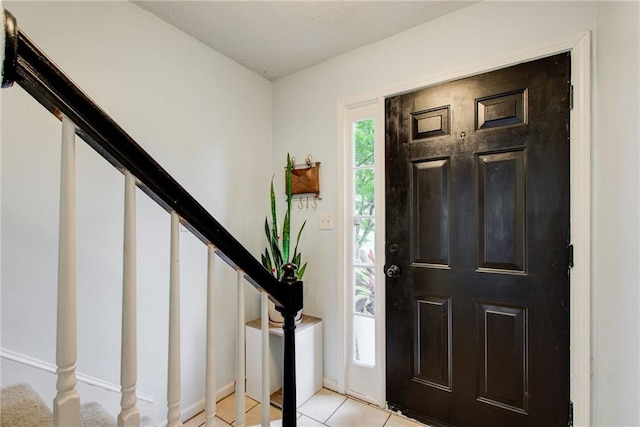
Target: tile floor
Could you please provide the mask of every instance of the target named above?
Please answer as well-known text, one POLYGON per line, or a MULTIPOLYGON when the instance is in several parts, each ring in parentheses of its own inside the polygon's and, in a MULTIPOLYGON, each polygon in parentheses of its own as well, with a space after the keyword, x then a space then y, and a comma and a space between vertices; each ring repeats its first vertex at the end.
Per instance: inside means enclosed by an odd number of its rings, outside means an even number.
MULTIPOLYGON (((305 427, 424 427, 424 425, 393 414, 380 408, 349 397, 344 396, 323 388, 316 394, 298 408, 298 427, 305 427)), ((235 416, 235 395, 233 394, 217 403, 216 410, 215 427, 223 427, 234 426, 235 416)), ((246 397, 246 427, 260 426, 261 405, 253 399, 246 397)), ((202 412, 184 423, 184 427, 197 427, 204 426, 206 415, 202 412)), ((281 427, 281 411, 271 405, 271 427, 281 427)))

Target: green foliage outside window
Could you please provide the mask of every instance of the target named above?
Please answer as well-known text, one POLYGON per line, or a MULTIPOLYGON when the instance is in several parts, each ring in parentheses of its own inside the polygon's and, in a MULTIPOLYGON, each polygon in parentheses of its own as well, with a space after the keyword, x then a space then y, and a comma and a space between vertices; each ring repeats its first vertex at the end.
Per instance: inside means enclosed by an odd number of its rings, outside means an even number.
POLYGON ((375 278, 373 265, 375 261, 374 253, 371 249, 371 240, 375 235, 375 223, 373 218, 366 218, 375 214, 374 205, 375 182, 374 167, 374 120, 370 119, 355 122, 355 165, 356 170, 354 175, 355 197, 354 216, 356 217, 355 224, 355 263, 362 265, 368 265, 372 267, 355 267, 355 311, 358 313, 375 315, 375 278))

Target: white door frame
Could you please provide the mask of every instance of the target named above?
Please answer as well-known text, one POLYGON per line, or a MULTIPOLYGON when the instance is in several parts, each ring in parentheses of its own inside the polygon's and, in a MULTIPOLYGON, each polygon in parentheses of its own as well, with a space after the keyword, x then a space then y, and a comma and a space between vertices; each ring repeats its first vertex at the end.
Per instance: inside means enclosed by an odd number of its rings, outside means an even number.
MULTIPOLYGON (((591 279, 590 269, 591 249, 590 223, 591 217, 591 32, 584 32, 576 35, 538 45, 465 66, 338 101, 337 116, 338 168, 339 172, 338 193, 337 249, 338 255, 338 302, 338 346, 339 362, 336 388, 338 392, 345 393, 347 333, 345 333, 350 307, 345 307, 345 293, 350 290, 345 286, 349 282, 344 273, 347 267, 345 256, 346 252, 345 228, 344 177, 351 165, 345 165, 345 150, 350 149, 350 135, 344 134, 349 110, 373 103, 377 103, 376 131, 382 130, 384 136, 384 101, 387 97, 454 80, 565 52, 571 52, 571 79, 574 89, 574 106, 570 113, 570 179, 571 183, 570 206, 570 230, 572 243, 574 247, 574 264, 570 277, 570 397, 574 407, 574 425, 579 426, 590 426, 591 364, 591 308, 590 301, 591 279)), ((381 407, 386 405, 385 336, 385 313, 383 309, 377 312, 379 348, 381 353, 377 359, 382 363, 378 380, 377 403, 381 407)), ((384 274, 380 273, 376 278, 377 292, 384 304, 385 286, 384 274)), ((375 246, 384 245, 385 233, 383 220, 378 219, 376 237, 381 240, 375 246)), ((384 185, 384 163, 376 162, 376 175, 383 178, 376 182, 384 185)), ((384 138, 376 138, 376 151, 384 151, 384 138)), ((380 263, 384 265, 384 251, 377 254, 380 263)), ((377 211, 378 218, 384 219, 384 209, 377 211)), ((385 191, 383 186, 375 191, 385 191)))
MULTIPOLYGON (((344 255, 340 259, 346 262, 342 268, 345 287, 344 297, 345 311, 345 327, 341 329, 345 332, 345 358, 346 368, 345 372, 344 393, 354 396, 362 400, 377 404, 384 398, 385 376, 383 371, 386 364, 384 356, 384 322, 378 320, 380 313, 385 313, 385 296, 376 291, 375 306, 375 351, 376 355, 375 366, 367 366, 353 360, 353 323, 353 290, 352 285, 354 266, 345 260, 355 260, 352 245, 354 239, 352 223, 354 200, 352 196, 354 185, 352 172, 354 163, 353 146, 353 122, 370 118, 375 118, 374 160, 375 169, 374 196, 374 203, 376 215, 375 244, 375 273, 376 285, 384 278, 384 238, 379 238, 378 233, 384 233, 384 223, 381 228, 378 218, 384 218, 384 173, 379 172, 384 169, 384 119, 380 121, 380 115, 384 116, 384 103, 381 104, 375 101, 345 110, 345 143, 344 160, 345 166, 341 187, 346 190, 341 200, 347 210, 351 208, 350 212, 340 209, 344 219, 339 223, 346 225, 340 232, 344 243, 344 255)), ((384 290, 384 286, 376 288, 384 290)))

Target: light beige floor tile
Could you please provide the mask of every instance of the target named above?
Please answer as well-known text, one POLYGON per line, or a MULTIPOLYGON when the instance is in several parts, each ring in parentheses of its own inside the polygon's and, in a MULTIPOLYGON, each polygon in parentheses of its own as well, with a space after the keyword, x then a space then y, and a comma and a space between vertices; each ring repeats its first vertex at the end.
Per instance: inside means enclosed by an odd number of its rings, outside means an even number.
POLYGON ((324 422, 331 416, 346 399, 344 396, 323 388, 298 408, 299 412, 317 421, 324 422))
MULTIPOLYGON (((219 402, 217 402, 216 408, 216 415, 228 424, 232 424, 235 419, 235 393, 232 394, 219 402)), ((259 403, 249 397, 245 397, 245 407, 246 411, 249 411, 259 403)))
POLYGON ((384 426, 385 427, 424 427, 424 425, 407 419, 393 414, 392 413, 390 417, 384 426))
POLYGON ((331 427, 383 427, 390 415, 388 412, 383 411, 372 406, 348 398, 336 411, 325 424, 331 427))
MULTIPOLYGON (((200 427, 205 425, 206 420, 206 416, 204 410, 184 423, 184 427, 200 427)), ((229 427, 230 425, 219 418, 215 416, 214 421, 214 427, 229 427)))
POLYGON ((300 427, 324 427, 324 424, 322 424, 316 421, 315 420, 304 415, 301 415, 297 420, 297 426, 300 427))
POLYGON ((215 418, 214 416, 214 427, 230 427, 230 424, 227 423, 220 418, 216 416, 215 418))
POLYGON ((184 422, 183 426, 186 427, 198 427, 205 423, 205 414, 204 412, 200 412, 195 416, 184 422))
MULTIPOLYGON (((258 404, 246 413, 246 427, 257 427, 261 426, 261 416, 262 408, 261 404, 258 404)), ((281 421, 282 415, 280 410, 270 405, 270 425, 275 427, 276 425, 281 426, 281 421)))

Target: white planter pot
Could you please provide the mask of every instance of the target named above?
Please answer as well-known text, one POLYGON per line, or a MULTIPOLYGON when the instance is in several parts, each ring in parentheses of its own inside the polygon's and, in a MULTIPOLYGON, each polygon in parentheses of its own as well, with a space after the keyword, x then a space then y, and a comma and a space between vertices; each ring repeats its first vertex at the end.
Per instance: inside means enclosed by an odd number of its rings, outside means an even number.
MULTIPOLYGON (((268 302, 268 311, 269 323, 273 326, 281 327, 284 323, 284 319, 282 315, 276 308, 274 303, 270 299, 268 302)), ((296 314, 295 321, 295 325, 299 324, 302 320, 302 309, 296 314)))

